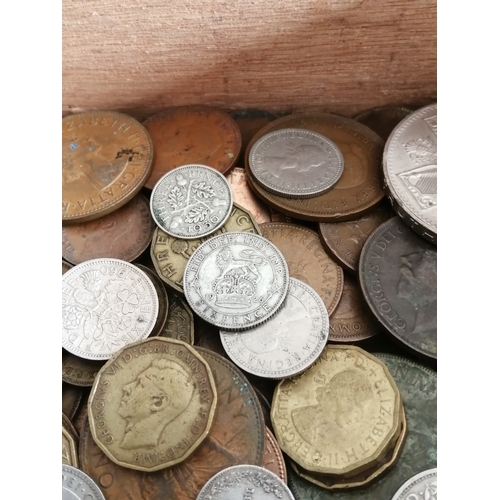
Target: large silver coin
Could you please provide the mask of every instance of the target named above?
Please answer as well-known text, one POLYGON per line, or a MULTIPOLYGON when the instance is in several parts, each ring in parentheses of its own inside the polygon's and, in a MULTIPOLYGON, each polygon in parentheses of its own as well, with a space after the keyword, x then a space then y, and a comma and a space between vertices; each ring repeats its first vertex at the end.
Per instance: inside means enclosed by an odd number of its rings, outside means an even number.
POLYGON ((170 171, 159 180, 153 189, 150 201, 151 213, 157 225, 168 234, 175 237, 185 239, 195 239, 209 235, 221 227, 231 214, 233 200, 231 188, 226 178, 213 168, 202 165, 193 164, 179 167, 170 171))
POLYGON ((437 500, 437 468, 433 468, 419 473, 412 477, 401 486, 391 499, 393 500, 437 500))
POLYGON ((268 133, 255 142, 249 152, 248 165, 256 181, 265 189, 276 194, 292 198, 307 198, 317 196, 329 190, 339 181, 344 169, 344 161, 342 153, 335 143, 326 137, 310 130, 289 128, 268 133))
POLYGON ((146 274, 134 265, 121 260, 104 258, 86 261, 68 270, 62 277, 62 347, 74 354, 86 359, 103 360, 109 359, 113 354, 129 343, 144 339, 152 332, 158 315, 159 301, 154 285, 146 274))
POLYGON ((389 137, 386 143, 383 156, 383 167, 385 187, 394 208, 398 214, 408 226, 423 237, 432 242, 437 244, 437 103, 422 108, 414 112, 398 124, 389 137))
POLYGON ((240 232, 229 232, 210 238, 199 246, 192 254, 186 265, 183 280, 183 285, 185 296, 193 311, 206 321, 225 330, 244 330, 261 324, 275 314, 285 299, 289 284, 289 273, 287 263, 280 251, 268 240, 255 234, 240 232))
POLYGON ((220 335, 222 344, 228 355, 235 364, 247 372, 261 377, 276 379, 290 377, 302 372, 311 365, 320 355, 327 342, 329 331, 329 318, 327 310, 322 299, 310 286, 295 278, 291 278, 287 296, 283 307, 270 320, 259 326, 243 332, 227 332, 221 330, 220 335))
POLYGON ((237 465, 225 469, 213 476, 203 487, 198 494, 196 500, 233 500, 238 499, 247 500, 294 500, 292 493, 284 482, 277 476, 265 468, 253 465, 237 465))
POLYGON ((105 500, 105 497, 97 485, 87 474, 76 468, 62 463, 62 500, 105 500))

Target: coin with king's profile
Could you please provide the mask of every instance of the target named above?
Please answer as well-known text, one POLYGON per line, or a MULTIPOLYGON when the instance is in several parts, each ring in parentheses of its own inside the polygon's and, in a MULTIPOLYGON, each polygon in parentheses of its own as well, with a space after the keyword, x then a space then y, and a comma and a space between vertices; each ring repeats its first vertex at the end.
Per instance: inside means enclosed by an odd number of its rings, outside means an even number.
POLYGON ((125 347, 104 365, 95 380, 89 399, 89 424, 95 442, 112 461, 121 466, 144 471, 155 471, 179 463, 189 456, 205 438, 210 430, 215 412, 217 397, 213 375, 206 361, 189 345, 181 341, 170 339, 153 337, 125 347))

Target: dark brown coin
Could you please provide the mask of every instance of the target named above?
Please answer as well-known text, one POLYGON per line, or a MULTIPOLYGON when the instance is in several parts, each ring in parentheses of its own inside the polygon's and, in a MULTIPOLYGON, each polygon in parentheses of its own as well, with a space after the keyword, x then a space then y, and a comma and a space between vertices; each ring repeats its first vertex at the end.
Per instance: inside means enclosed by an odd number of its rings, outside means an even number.
POLYGON ((437 360, 437 248, 416 234, 397 216, 384 223, 371 234, 364 246, 360 257, 359 278, 363 294, 371 310, 389 333, 404 346, 419 354, 437 360))
POLYGON ((413 108, 402 106, 382 106, 368 110, 367 110, 355 116, 354 119, 359 122, 367 126, 381 137, 385 142, 392 131, 401 120, 413 112, 413 108))
POLYGON ((70 264, 63 260, 62 261, 62 275, 64 275, 67 271, 73 267, 74 266, 70 264))
POLYGON ((220 337, 220 332, 219 328, 203 320, 197 315, 195 315, 195 345, 216 353, 231 362, 222 344, 220 337))
POLYGON ((169 303, 169 299, 165 287, 157 274, 146 266, 140 264, 136 264, 137 267, 144 271, 151 280, 157 293, 159 306, 158 311, 158 316, 154 327, 149 336, 156 336, 160 334, 165 326, 167 319, 170 306, 169 303))
POLYGON ((83 394, 80 406, 72 420, 73 425, 75 429, 79 436, 83 435, 82 434, 83 428, 88 411, 88 405, 87 407, 89 393, 91 388, 87 388, 83 390, 83 394))
POLYGON ((283 482, 287 482, 286 466, 282 452, 277 441, 269 427, 266 427, 266 435, 264 457, 261 466, 272 472, 280 478, 283 482))
POLYGON ((191 345, 194 345, 194 321, 193 314, 188 304, 180 297, 172 291, 168 289, 167 294, 169 298, 169 308, 166 322, 163 328, 158 334, 159 336, 183 341, 191 345))
POLYGON ((267 223, 260 226, 263 236, 273 243, 282 253, 289 267, 290 276, 299 279, 313 288, 319 295, 325 304, 328 314, 332 313, 339 303, 343 287, 343 271, 324 251, 317 233, 309 229, 297 225, 282 223, 267 223))
POLYGON ((209 166, 224 174, 235 164, 241 149, 241 133, 236 123, 228 114, 213 108, 202 106, 183 106, 169 109, 146 120, 143 124, 151 136, 155 152, 155 157, 152 173, 145 187, 151 190, 163 175, 177 167, 189 164, 200 164, 209 166))
POLYGON ((394 212, 387 203, 382 203, 368 213, 358 218, 347 222, 323 223, 319 223, 319 235, 328 254, 346 270, 352 273, 358 273, 359 259, 363 245, 370 234, 381 224, 385 221, 394 216, 394 212))
POLYGON ((264 456, 265 428, 261 411, 255 393, 242 373, 229 362, 212 352, 202 349, 197 349, 209 364, 216 381, 218 402, 214 421, 209 434, 202 443, 186 461, 169 468, 154 472, 146 473, 124 468, 113 463, 108 458, 93 441, 87 421, 80 439, 80 467, 98 484, 107 500, 139 499, 144 500, 195 500, 203 485, 216 473, 230 466, 242 464, 261 465, 264 456))
POLYGON ((244 151, 254 135, 262 128, 277 118, 274 114, 263 110, 253 109, 248 109, 231 112, 231 116, 235 121, 240 129, 242 140, 242 150, 244 151))
POLYGON ((62 257, 74 264, 78 264, 87 260, 98 258, 115 258, 126 261, 131 262, 140 256, 150 244, 154 230, 156 226, 152 218, 147 198, 139 192, 132 200, 117 210, 96 220, 62 227, 62 257))
POLYGON ((287 215, 301 219, 322 222, 335 222, 353 219, 367 212, 383 199, 381 163, 384 143, 372 130, 354 120, 336 115, 324 113, 312 113, 308 114, 286 116, 272 122, 257 133, 248 146, 245 155, 245 166, 250 187, 273 208, 287 215), (334 142, 340 149, 344 158, 344 171, 340 180, 331 190, 317 197, 306 199, 290 199, 270 193, 262 188, 254 181, 248 166, 248 153, 255 142, 265 134, 284 128, 302 128, 318 132, 334 142))
POLYGON ((329 332, 328 341, 347 343, 364 340, 374 336, 379 332, 380 326, 374 318, 369 310, 358 283, 352 276, 345 273, 343 291, 339 304, 329 318, 329 332))
POLYGON ((62 412, 71 420, 76 413, 79 407, 82 397, 82 390, 78 387, 71 385, 62 382, 62 412))
POLYGON ((86 387, 91 387, 98 372, 105 362, 105 360, 91 360, 79 357, 63 349, 62 360, 62 380, 67 383, 75 386, 86 387))
POLYGON ((64 117, 62 123, 62 222, 80 222, 92 220, 112 212, 127 203, 137 194, 151 174, 153 154, 153 147, 151 139, 145 128, 139 122, 124 114, 108 111, 95 111, 76 114, 64 117))

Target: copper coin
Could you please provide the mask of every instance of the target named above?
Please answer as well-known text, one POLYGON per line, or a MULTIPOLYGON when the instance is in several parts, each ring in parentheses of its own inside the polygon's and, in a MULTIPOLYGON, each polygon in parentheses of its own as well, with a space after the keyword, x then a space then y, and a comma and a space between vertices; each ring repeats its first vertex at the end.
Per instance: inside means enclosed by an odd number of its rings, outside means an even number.
POLYGON ((298 279, 307 284, 317 292, 325 304, 329 315, 334 311, 340 301, 343 285, 343 271, 324 251, 317 233, 309 229, 297 225, 282 223, 267 223, 260 226, 263 236, 273 243, 282 253, 288 265, 290 276, 298 279))
POLYGON ((369 310, 358 283, 352 276, 346 274, 344 277, 344 283, 342 295, 339 304, 329 319, 329 332, 328 341, 346 343, 364 340, 374 336, 379 332, 380 327, 369 310))
POLYGON ((229 115, 217 109, 203 106, 182 106, 168 109, 146 120, 143 124, 151 136, 155 152, 155 157, 152 174, 146 184, 145 188, 152 189, 163 175, 177 167, 189 164, 201 164, 209 166, 224 174, 235 164, 241 149, 241 134, 237 125, 229 115))
POLYGON ((62 380, 67 383, 75 386, 86 387, 91 387, 98 372, 105 362, 105 360, 92 360, 83 358, 75 355, 63 349, 62 360, 62 380))
POLYGON ((158 334, 158 336, 180 340, 189 344, 194 345, 194 318, 191 310, 186 301, 169 289, 167 292, 169 302, 168 315, 164 326, 158 334))
POLYGON ((195 452, 184 462, 156 472, 146 473, 124 468, 113 463, 94 442, 87 421, 80 439, 80 462, 82 469, 100 486, 107 500, 139 499, 144 500, 195 500, 203 485, 216 473, 232 465, 245 464, 260 465, 264 456, 265 428, 262 415, 256 395, 244 375, 229 362, 212 352, 197 348, 209 364, 216 381, 218 402, 214 421, 209 434, 195 452))
POLYGON ((66 116, 62 121, 62 222, 82 222, 95 219, 112 212, 125 204, 135 196, 150 176, 153 156, 153 144, 147 131, 139 122, 124 114, 108 111, 95 111, 66 116))
POLYGON ((245 155, 245 166, 250 187, 265 201, 275 209, 287 215, 301 219, 322 222, 332 222, 352 219, 368 211, 383 199, 381 163, 384 143, 372 130, 354 120, 336 115, 324 113, 309 113, 305 114, 286 116, 272 122, 257 133, 248 146, 245 155), (301 128, 313 131, 323 135, 334 142, 340 150, 344 159, 344 171, 341 178, 331 190, 319 196, 307 199, 289 199, 266 191, 253 179, 248 164, 248 155, 251 148, 258 139, 267 133, 285 128, 301 128))
POLYGON ((79 388, 62 382, 62 412, 71 420, 76 413, 79 407, 82 397, 82 390, 79 388))
POLYGON ((83 428, 88 411, 88 398, 90 389, 85 389, 80 406, 77 411, 72 420, 73 425, 79 437, 82 435, 83 428))
POLYGON ((106 257, 118 259, 131 262, 140 256, 150 244, 154 230, 156 226, 151 216, 148 199, 141 192, 125 205, 117 210, 96 220, 62 227, 62 257, 73 264, 78 264, 87 260, 106 257))
POLYGON ((359 264, 359 258, 363 245, 370 234, 381 224, 395 215, 387 203, 382 203, 366 214, 349 222, 319 223, 319 234, 324 247, 328 254, 346 270, 352 273, 357 273, 359 264))
POLYGON ((244 151, 254 135, 262 128, 277 118, 276 115, 266 111, 257 109, 246 109, 244 110, 238 110, 231 113, 231 116, 235 121, 239 127, 242 139, 242 150, 244 151))
POLYGON ((359 278, 363 294, 371 310, 387 332, 404 347, 416 353, 432 359, 437 359, 437 251, 435 246, 416 234, 397 216, 384 223, 371 234, 364 246, 360 256, 359 278))
POLYGON ((287 482, 286 466, 282 452, 276 439, 269 427, 266 427, 266 435, 264 456, 261 466, 277 475, 283 482, 287 482))
POLYGON ((385 142, 393 130, 400 121, 413 112, 412 108, 404 106, 390 106, 382 106, 367 110, 355 116, 353 119, 367 126, 379 135, 383 140, 385 142))

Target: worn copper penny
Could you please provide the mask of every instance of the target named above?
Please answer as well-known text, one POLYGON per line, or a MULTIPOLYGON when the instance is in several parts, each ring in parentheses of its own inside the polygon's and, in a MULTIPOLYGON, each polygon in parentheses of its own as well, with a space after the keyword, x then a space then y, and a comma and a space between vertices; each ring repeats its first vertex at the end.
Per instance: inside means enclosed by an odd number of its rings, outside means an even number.
POLYGON ((115 258, 130 262, 139 257, 150 244, 155 226, 149 207, 149 202, 143 194, 139 193, 125 205, 112 213, 95 220, 62 227, 62 257, 73 264, 78 264, 87 260, 104 257, 115 258))
POLYGON ((397 106, 390 105, 373 108, 365 111, 355 116, 353 119, 367 126, 375 132, 385 141, 386 141, 394 128, 400 121, 413 112, 412 108, 404 106, 397 106))
POLYGON ((437 251, 435 246, 416 234, 398 217, 394 217, 381 225, 371 234, 364 246, 360 257, 359 278, 363 295, 373 313, 388 333, 404 347, 432 359, 437 359, 437 251))
POLYGON ((86 388, 83 392, 82 401, 80 406, 78 410, 72 420, 73 425, 79 436, 81 436, 84 423, 84 421, 88 413, 88 396, 90 392, 90 388, 86 388))
POLYGON ((297 225, 282 223, 267 223, 260 226, 263 236, 273 243, 283 254, 288 265, 290 276, 298 279, 307 284, 317 292, 325 304, 329 315, 334 311, 340 301, 343 285, 343 271, 324 251, 317 233, 309 229, 297 225))
POLYGON ((283 482, 287 482, 286 466, 282 452, 276 439, 271 430, 266 425, 266 433, 264 457, 261 465, 278 476, 283 482))
POLYGON ((167 294, 169 298, 169 308, 166 322, 163 328, 158 334, 158 336, 180 340, 189 344, 194 345, 194 320, 192 311, 185 300, 170 290, 168 290, 167 294))
POLYGON ((86 424, 80 440, 80 461, 82 470, 89 474, 103 490, 106 500, 140 499, 145 500, 195 500, 200 490, 210 478, 220 471, 232 465, 244 464, 261 465, 264 456, 265 428, 262 415, 256 395, 245 377, 233 364, 216 354, 201 348, 196 349, 207 360, 216 381, 218 403, 212 428, 206 439, 194 453, 185 461, 172 467, 149 473, 145 473, 121 467, 111 462, 95 443, 86 424))
POLYGON ((363 245, 370 234, 381 224, 395 215, 388 203, 382 203, 368 213, 360 217, 347 222, 325 223, 319 223, 319 236, 327 253, 347 271, 357 274, 359 263, 359 258, 363 245))
POLYGON ((329 332, 328 341, 347 343, 364 340, 374 336, 379 332, 380 327, 369 310, 358 283, 352 276, 345 273, 343 291, 339 304, 329 319, 329 332))
POLYGON ((161 279, 177 292, 184 293, 183 282, 184 272, 188 261, 194 251, 203 243, 215 236, 225 233, 234 231, 261 234, 258 224, 249 212, 245 209, 233 203, 233 207, 227 220, 222 227, 208 236, 201 238, 188 240, 175 237, 168 234, 158 227, 155 231, 153 235, 151 247, 151 259, 158 274, 161 279))
POLYGON ((62 382, 62 411, 70 420, 73 418, 77 411, 81 402, 82 396, 82 390, 78 387, 71 385, 62 382))
POLYGON ((146 184, 145 188, 152 189, 163 175, 177 167, 188 164, 201 164, 209 166, 224 174, 235 164, 241 149, 241 133, 235 121, 226 113, 217 109, 203 106, 182 106, 169 109, 148 119, 143 124, 151 136, 155 152, 155 157, 152 174, 146 184))
POLYGON ((63 349, 62 354, 62 380, 67 383, 75 386, 86 387, 91 387, 98 372, 105 362, 104 360, 92 360, 83 358, 75 355, 63 349))
POLYGON ((312 113, 286 116, 272 122, 257 133, 248 146, 245 155, 245 166, 250 187, 267 203, 277 210, 287 215, 301 219, 322 222, 332 222, 352 219, 368 211, 383 199, 381 163, 384 143, 372 130, 354 120, 336 115, 324 113, 312 113), (268 192, 256 183, 251 174, 248 163, 248 154, 254 143, 265 134, 285 128, 301 128, 313 131, 323 135, 334 142, 340 150, 344 159, 344 171, 341 178, 331 190, 319 196, 303 200, 290 199, 268 192))
POLYGON ((141 124, 127 115, 110 111, 98 111, 69 115, 62 119, 62 222, 80 222, 92 220, 112 212, 125 204, 135 196, 149 177, 152 169, 153 145, 149 134, 141 124))

